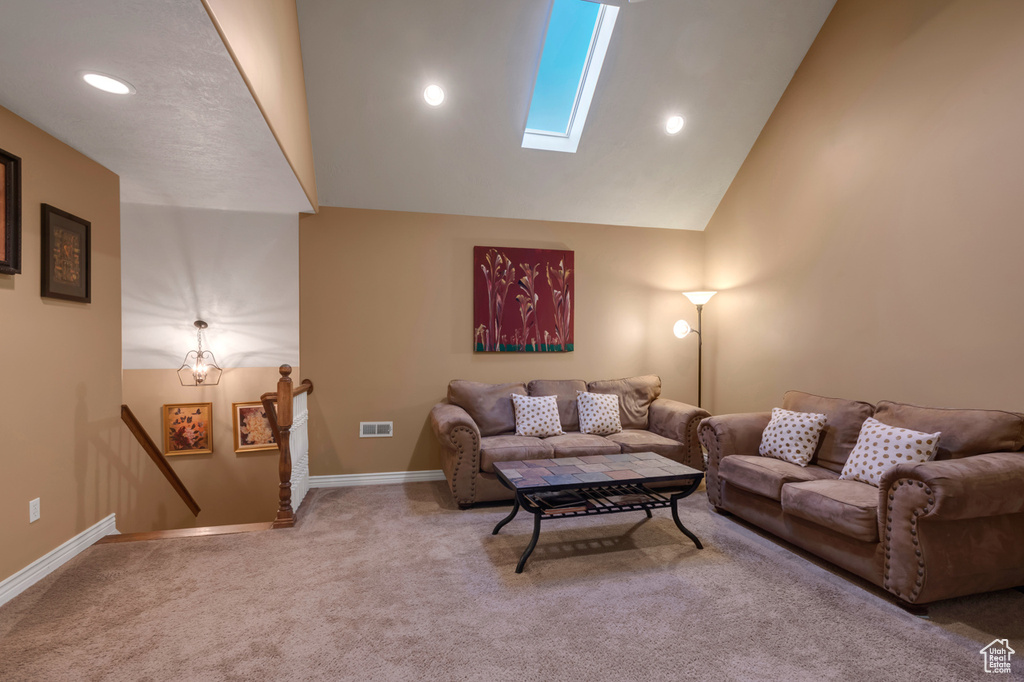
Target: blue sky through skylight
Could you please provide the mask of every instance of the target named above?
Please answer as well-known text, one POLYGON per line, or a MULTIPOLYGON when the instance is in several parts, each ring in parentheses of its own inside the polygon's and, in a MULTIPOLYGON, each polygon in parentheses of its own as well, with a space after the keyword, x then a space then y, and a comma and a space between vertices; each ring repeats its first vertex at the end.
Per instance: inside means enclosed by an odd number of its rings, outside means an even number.
POLYGON ((582 0, 554 0, 543 50, 526 125, 526 129, 567 135, 581 84, 582 75, 587 63, 592 39, 601 8, 599 4, 582 0))

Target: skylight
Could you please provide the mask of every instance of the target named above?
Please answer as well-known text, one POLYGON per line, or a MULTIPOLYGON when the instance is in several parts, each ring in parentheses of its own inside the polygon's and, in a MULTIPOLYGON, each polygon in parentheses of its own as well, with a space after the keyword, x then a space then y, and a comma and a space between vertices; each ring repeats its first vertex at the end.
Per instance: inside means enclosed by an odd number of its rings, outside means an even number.
POLYGON ((523 139, 521 147, 574 153, 577 149, 617 16, 618 7, 599 4, 588 0, 553 0, 548 27, 523 139))

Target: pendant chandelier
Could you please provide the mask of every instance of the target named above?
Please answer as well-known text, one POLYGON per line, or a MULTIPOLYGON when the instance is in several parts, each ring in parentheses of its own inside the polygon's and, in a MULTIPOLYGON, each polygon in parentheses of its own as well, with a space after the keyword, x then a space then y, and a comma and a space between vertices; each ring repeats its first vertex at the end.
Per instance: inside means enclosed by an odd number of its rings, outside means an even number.
POLYGON ((187 353, 182 365, 177 371, 181 386, 197 386, 218 385, 223 370, 217 364, 212 352, 203 348, 203 331, 209 326, 203 320, 198 320, 193 323, 197 331, 197 348, 187 353))

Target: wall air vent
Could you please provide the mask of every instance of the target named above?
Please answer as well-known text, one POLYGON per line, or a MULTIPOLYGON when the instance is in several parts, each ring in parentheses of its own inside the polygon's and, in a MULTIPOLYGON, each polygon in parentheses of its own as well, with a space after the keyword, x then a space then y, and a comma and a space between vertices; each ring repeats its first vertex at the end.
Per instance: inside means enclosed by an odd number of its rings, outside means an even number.
POLYGON ((393 437, 393 422, 387 421, 385 422, 360 422, 360 438, 386 437, 393 437))

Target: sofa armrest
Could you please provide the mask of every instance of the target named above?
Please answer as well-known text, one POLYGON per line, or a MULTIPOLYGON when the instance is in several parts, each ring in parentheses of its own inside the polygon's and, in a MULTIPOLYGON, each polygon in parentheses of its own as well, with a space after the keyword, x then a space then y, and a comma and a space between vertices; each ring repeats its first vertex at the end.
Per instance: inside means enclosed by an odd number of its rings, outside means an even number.
POLYGON ((892 497, 899 481, 927 490, 927 511, 920 514, 921 518, 948 519, 964 519, 1024 512, 1024 453, 989 453, 959 459, 900 464, 884 472, 879 486, 883 502, 887 508, 886 496, 892 497))
POLYGON ((460 407, 446 403, 438 403, 431 409, 430 416, 431 427, 441 447, 441 465, 456 503, 462 506, 475 502, 476 477, 480 469, 480 451, 481 435, 478 427, 467 411, 460 407))
POLYGON ((681 463, 699 470, 704 470, 703 458, 697 435, 697 429, 702 419, 709 417, 710 413, 699 407, 677 401, 659 398, 654 400, 649 407, 649 430, 657 435, 683 443, 685 447, 685 454, 681 463))
POLYGON ((698 430, 699 440, 708 453, 708 461, 706 485, 709 500, 714 507, 719 507, 721 503, 721 481, 718 476, 718 468, 722 458, 731 455, 757 455, 763 431, 770 421, 771 412, 757 412, 712 416, 701 421, 698 430))
POLYGON ((960 459, 896 465, 883 474, 879 487, 879 532, 885 548, 883 586, 898 597, 914 604, 1017 585, 1024 579, 1024 495, 1024 453, 989 453, 960 459))

